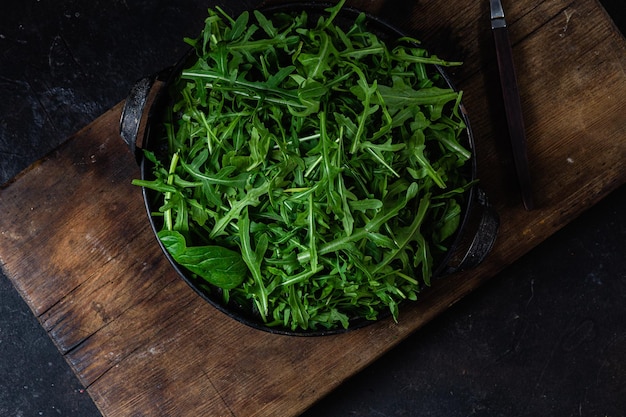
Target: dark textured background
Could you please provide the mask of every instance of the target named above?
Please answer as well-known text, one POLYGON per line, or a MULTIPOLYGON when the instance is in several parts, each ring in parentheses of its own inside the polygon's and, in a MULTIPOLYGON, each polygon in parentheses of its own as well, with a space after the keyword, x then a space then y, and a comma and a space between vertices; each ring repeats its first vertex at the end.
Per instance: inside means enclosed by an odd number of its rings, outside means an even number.
MULTIPOLYGON (((306 416, 446 416, 626 416, 626 189, 622 187, 499 275, 426 326, 311 409, 306 416)), ((187 49, 180 39, 198 34, 207 6, 215 2, 192 1, 132 0, 59 1, 23 0, 4 3, 0 15, 0 183, 4 182, 60 144, 66 138, 124 98, 133 80, 172 64, 187 49)), ((4 275, 0 274, 0 417, 58 416, 97 417, 98 411, 42 328, 4 275)), ((624 33, 626 20, 622 0, 603 0, 604 5, 624 33)), ((256 2, 223 2, 225 10, 235 12, 256 2)))

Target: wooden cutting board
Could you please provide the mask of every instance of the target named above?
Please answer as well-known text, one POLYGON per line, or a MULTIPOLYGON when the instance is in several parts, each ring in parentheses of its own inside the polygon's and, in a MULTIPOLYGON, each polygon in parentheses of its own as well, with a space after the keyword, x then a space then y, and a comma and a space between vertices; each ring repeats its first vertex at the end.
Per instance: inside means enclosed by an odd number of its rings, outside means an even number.
MULTIPOLYGON (((0 189, 0 261, 6 273, 85 386, 104 416, 295 416, 473 290, 625 182, 626 140, 626 43, 596 0, 509 2, 507 10, 526 120, 537 210, 524 212, 516 187, 507 140, 488 17, 488 2, 447 1, 419 2, 396 10, 393 23, 422 37, 428 43, 466 64, 453 74, 458 87, 462 88, 477 140, 480 179, 501 218, 500 234, 492 253, 480 267, 436 282, 415 304, 403 309, 399 325, 388 320, 338 336, 303 338, 273 335, 243 326, 208 305, 180 280, 161 254, 147 222, 140 190, 129 183, 140 173, 117 133, 121 104, 110 110, 0 189)), ((374 13, 393 14, 382 0, 353 3, 374 13)))

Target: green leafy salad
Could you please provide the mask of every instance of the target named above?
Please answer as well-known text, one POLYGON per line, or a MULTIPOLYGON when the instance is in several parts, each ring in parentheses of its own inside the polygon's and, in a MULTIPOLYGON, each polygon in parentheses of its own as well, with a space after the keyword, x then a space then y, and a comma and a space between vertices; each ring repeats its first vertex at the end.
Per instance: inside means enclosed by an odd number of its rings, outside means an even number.
POLYGON ((173 103, 164 119, 161 139, 165 152, 144 152, 154 166, 154 180, 137 180, 133 183, 153 190, 160 198, 152 217, 159 216, 159 239, 175 261, 189 271, 194 280, 220 298, 225 305, 238 305, 264 324, 293 331, 348 328, 354 320, 375 320, 390 313, 397 321, 399 302, 416 299, 421 287, 429 284, 434 270, 447 251, 460 222, 466 192, 471 154, 464 144, 466 127, 460 111, 461 94, 450 88, 435 66, 457 65, 428 54, 414 38, 400 38, 388 44, 368 29, 365 15, 356 15, 347 25, 339 22, 343 1, 313 18, 310 12, 278 13, 245 12, 233 19, 220 8, 209 9, 205 27, 198 39, 185 39, 195 50, 194 60, 179 73, 171 90, 173 103))

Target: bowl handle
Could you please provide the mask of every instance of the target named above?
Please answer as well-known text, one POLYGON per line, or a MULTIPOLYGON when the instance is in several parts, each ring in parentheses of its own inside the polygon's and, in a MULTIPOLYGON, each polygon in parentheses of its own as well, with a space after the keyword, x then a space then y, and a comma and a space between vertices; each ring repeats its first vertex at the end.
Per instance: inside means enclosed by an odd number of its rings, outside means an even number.
POLYGON ((129 148, 132 154, 139 160, 137 142, 139 129, 147 100, 152 87, 156 79, 156 75, 141 78, 132 86, 125 101, 121 114, 120 121, 120 135, 129 148))
POLYGON ((480 215, 476 228, 476 232, 469 243, 465 252, 459 258, 456 265, 452 266, 448 265, 444 274, 449 274, 460 271, 473 268, 479 265, 491 251, 496 240, 499 227, 499 217, 497 213, 489 203, 484 191, 477 187, 476 191, 477 207, 480 211, 480 215))
POLYGON ((142 156, 138 142, 138 135, 147 102, 151 95, 153 88, 158 92, 160 88, 155 87, 156 81, 163 81, 167 83, 172 75, 173 67, 168 67, 156 73, 137 80, 131 88, 125 101, 120 118, 120 135, 129 148, 131 152, 135 157, 137 162, 140 163, 142 156))

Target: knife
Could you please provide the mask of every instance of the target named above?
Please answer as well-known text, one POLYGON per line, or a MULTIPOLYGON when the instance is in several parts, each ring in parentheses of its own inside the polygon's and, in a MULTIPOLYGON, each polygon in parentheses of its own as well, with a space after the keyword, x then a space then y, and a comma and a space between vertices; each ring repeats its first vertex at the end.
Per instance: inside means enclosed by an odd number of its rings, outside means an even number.
POLYGON ((491 22, 491 27, 494 38, 502 91, 507 122, 517 176, 521 191, 522 201, 526 210, 532 210, 534 206, 532 195, 530 175, 526 145, 526 138, 522 111, 514 65, 512 50, 509 38, 507 26, 501 0, 490 0, 491 22))

